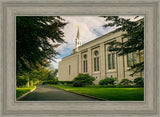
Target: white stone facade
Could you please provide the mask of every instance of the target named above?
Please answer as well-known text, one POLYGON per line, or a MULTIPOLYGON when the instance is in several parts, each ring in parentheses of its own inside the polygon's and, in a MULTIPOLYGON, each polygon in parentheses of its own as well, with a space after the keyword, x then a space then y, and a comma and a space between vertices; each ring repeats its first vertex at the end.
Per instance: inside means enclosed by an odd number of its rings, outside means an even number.
MULTIPOLYGON (((127 55, 122 56, 118 56, 115 52, 109 52, 108 50, 109 44, 107 43, 114 41, 118 41, 122 42, 122 32, 115 32, 117 33, 112 32, 107 34, 89 42, 80 46, 79 45, 78 52, 76 52, 74 48, 73 53, 73 54, 62 59, 63 60, 59 62, 59 78, 57 78, 61 81, 71 81, 80 73, 87 73, 96 78, 95 83, 96 85, 102 79, 109 77, 117 78, 118 83, 119 82, 124 78, 133 79, 136 77, 140 76, 140 73, 135 75, 134 77, 129 76, 132 72, 127 69, 129 69, 128 64, 128 60, 127 55)), ((136 61, 138 61, 138 57, 137 56, 136 61)))

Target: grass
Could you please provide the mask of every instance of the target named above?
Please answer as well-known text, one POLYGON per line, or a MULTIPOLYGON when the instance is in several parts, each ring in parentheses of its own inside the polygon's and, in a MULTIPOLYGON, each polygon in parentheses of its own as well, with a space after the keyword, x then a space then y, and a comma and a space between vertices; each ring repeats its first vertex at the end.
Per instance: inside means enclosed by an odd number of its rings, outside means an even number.
POLYGON ((144 88, 100 88, 84 87, 76 87, 60 85, 50 85, 61 89, 62 89, 74 92, 81 94, 89 95, 92 96, 105 99, 111 101, 143 101, 144 99, 144 88))
POLYGON ((31 87, 18 88, 16 88, 16 98, 17 98, 30 91, 36 87, 37 86, 29 86, 31 87))

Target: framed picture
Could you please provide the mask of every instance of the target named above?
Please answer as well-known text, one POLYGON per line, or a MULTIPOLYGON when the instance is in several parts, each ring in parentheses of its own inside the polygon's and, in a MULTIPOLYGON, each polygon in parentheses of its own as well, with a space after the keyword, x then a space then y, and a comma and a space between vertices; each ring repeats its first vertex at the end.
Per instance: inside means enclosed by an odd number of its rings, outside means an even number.
MULTIPOLYGON (((1 64, 0 73, 1 99, 0 106, 1 110, 0 113, 2 117, 9 116, 61 116, 110 116, 121 117, 125 116, 142 117, 148 116, 155 117, 160 116, 158 111, 159 107, 159 90, 160 86, 159 81, 159 24, 159 9, 160 1, 111 1, 103 0, 97 1, 93 0, 89 1, 82 0, 76 1, 71 0, 67 1, 63 0, 59 1, 58 0, 43 2, 45 1, 6 1, 2 0, 0 3, 1 7, 1 12, 0 16, 1 20, 0 56, 1 64), (74 30, 76 34, 74 39, 67 46, 62 48, 65 52, 65 56, 61 56, 58 69, 58 84, 53 87, 48 85, 37 85, 37 89, 33 86, 30 98, 25 95, 19 94, 16 90, 19 86, 23 86, 22 82, 26 82, 25 85, 34 85, 35 79, 26 80, 29 76, 36 77, 36 82, 44 84, 49 84, 42 78, 42 74, 40 74, 40 79, 37 79, 38 75, 34 76, 36 74, 36 70, 34 72, 28 72, 24 75, 16 75, 21 73, 20 69, 29 66, 31 68, 38 67, 38 65, 32 65, 32 58, 37 58, 39 61, 41 57, 32 55, 31 49, 33 51, 38 43, 35 39, 32 44, 28 40, 33 39, 35 32, 38 32, 35 25, 31 26, 29 30, 25 30, 25 27, 30 26, 32 21, 34 22, 36 18, 40 19, 42 34, 52 36, 48 33, 52 27, 63 28, 69 21, 71 26, 65 30, 70 31, 64 34, 61 29, 57 35, 57 40, 55 38, 51 41, 56 42, 59 38, 62 43, 61 37, 65 34, 71 34, 71 27, 75 27, 74 30), (70 85, 71 81, 75 87, 83 87, 84 84, 76 83, 74 78, 80 73, 84 73, 80 77, 91 78, 86 81, 94 79, 92 83, 88 83, 87 85, 96 84, 93 86, 106 87, 106 81, 100 81, 106 77, 116 83, 111 87, 118 87, 123 79, 132 79, 132 81, 127 80, 127 85, 133 88, 137 83, 133 81, 136 77, 131 77, 129 70, 137 62, 143 62, 143 70, 136 76, 139 77, 144 77, 144 89, 136 90, 141 92, 141 96, 129 94, 131 98, 125 97, 125 99, 118 98, 118 93, 115 99, 101 96, 98 93, 90 95, 90 93, 82 92, 71 89, 70 85), (110 20, 112 24, 121 20, 116 20, 117 16, 123 19, 130 17, 136 22, 139 27, 143 21, 143 28, 141 28, 144 35, 143 39, 133 43, 144 41, 141 51, 130 50, 123 45, 128 41, 121 39, 124 37, 118 36, 119 32, 113 33, 117 28, 110 29, 106 34, 102 31, 106 31, 105 26, 98 30, 94 30, 97 23, 105 25, 104 21, 110 20), (114 42, 120 38, 120 43, 124 48, 118 52, 114 52, 114 42), (59 97, 57 92, 55 96, 52 89, 59 90, 58 88, 66 93, 65 98, 59 97), (86 25, 92 29, 95 37, 84 29, 86 25), (42 31, 43 24, 57 24, 55 25, 50 25, 42 31), (23 60, 27 58, 30 60, 23 67, 23 60), (38 95, 43 92, 43 98, 38 99, 35 95, 38 95), (28 43, 29 47, 25 51, 21 51, 28 43), (76 22, 78 26, 71 25, 75 20, 76 22), (138 58, 137 55, 140 55, 140 51, 143 54, 138 58), (81 37, 81 32, 84 33, 84 37, 81 37), (24 39, 27 41, 23 42, 19 39, 24 39), (139 20, 135 20, 137 15, 139 20), (46 18, 48 22, 43 22, 46 18), (85 76, 87 72, 90 76, 85 76), (73 94, 73 99, 69 98, 73 94), (95 39, 90 40, 91 36, 95 39), (67 49, 73 49, 73 51, 71 50, 67 51, 67 49), (64 87, 64 84, 70 84, 64 87), (95 22, 91 22, 93 18, 95 22), (74 44, 74 48, 70 47, 74 44), (17 95, 21 95, 17 99, 17 95), (119 57, 122 53, 123 55, 119 57)), ((47 71, 47 77, 50 82, 54 80, 50 77, 56 73, 54 69, 54 73, 47 71)), ((46 49, 46 40, 43 44, 41 41, 42 46, 38 50, 46 49)), ((99 92, 99 90, 90 86, 94 92, 99 92)), ((41 73, 44 72, 43 76, 46 72, 41 66, 41 73)), ((134 33, 138 30, 132 29, 135 31, 130 31, 130 35, 134 33)), ((51 49, 50 52, 53 54, 57 53, 51 49)), ((56 48, 59 44, 58 42, 55 46, 56 48)), ((122 28, 124 23, 118 22, 121 23, 122 28)), ((41 40, 41 36, 37 38, 41 40)), ((114 94, 113 91, 109 92, 114 94)), ((138 33, 139 36, 142 33, 138 33)), ((123 84, 126 80, 122 82, 123 84)))

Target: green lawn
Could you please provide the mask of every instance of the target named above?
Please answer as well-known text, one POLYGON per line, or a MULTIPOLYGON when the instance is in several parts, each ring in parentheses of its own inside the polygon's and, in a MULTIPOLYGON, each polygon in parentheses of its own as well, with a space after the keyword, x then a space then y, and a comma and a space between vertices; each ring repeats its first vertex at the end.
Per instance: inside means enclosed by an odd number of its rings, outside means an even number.
POLYGON ((37 86, 32 86, 30 87, 26 88, 28 87, 24 88, 16 88, 16 98, 17 98, 30 91, 36 87, 37 86))
POLYGON ((92 96, 96 97, 101 98, 112 101, 143 101, 144 99, 144 88, 100 88, 84 87, 77 87, 58 85, 50 85, 52 86, 66 90, 78 93, 92 96))

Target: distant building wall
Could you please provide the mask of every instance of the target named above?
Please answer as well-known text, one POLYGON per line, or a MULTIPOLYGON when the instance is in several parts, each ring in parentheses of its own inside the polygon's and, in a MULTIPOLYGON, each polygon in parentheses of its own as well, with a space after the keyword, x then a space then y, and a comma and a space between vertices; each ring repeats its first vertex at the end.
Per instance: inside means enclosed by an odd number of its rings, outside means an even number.
POLYGON ((74 77, 76 77, 78 74, 78 63, 79 65, 78 58, 78 54, 72 54, 74 55, 69 55, 71 56, 64 58, 60 63, 59 61, 59 66, 58 70, 59 68, 58 75, 59 77, 57 78, 61 81, 72 81, 74 77))

